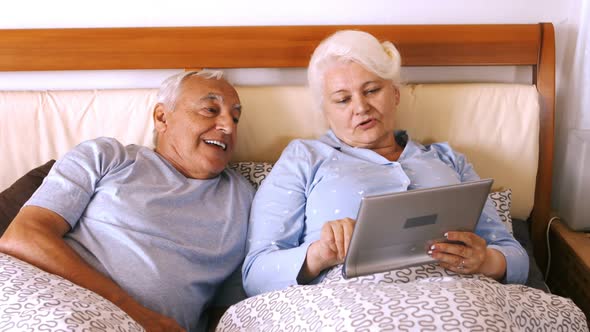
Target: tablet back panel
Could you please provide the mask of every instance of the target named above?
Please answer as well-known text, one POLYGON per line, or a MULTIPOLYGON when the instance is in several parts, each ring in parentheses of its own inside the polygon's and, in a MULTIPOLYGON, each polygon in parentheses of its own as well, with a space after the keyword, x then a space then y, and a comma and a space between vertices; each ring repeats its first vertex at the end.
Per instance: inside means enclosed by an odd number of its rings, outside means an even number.
POLYGON ((473 231, 480 216, 493 180, 487 179, 440 187, 413 190, 402 192, 364 197, 361 202, 356 224, 342 272, 345 278, 369 274, 434 262, 427 252, 434 240, 444 241, 444 233, 448 231, 473 231))

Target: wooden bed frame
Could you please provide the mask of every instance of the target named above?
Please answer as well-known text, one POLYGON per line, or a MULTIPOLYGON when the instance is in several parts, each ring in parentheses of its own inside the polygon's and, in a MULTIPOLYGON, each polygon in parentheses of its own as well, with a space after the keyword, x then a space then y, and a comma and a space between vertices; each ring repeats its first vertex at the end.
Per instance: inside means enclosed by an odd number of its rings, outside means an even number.
POLYGON ((506 66, 523 65, 532 66, 532 82, 536 85, 541 97, 540 134, 540 151, 534 206, 531 216, 531 231, 536 259, 541 268, 545 268, 547 257, 545 234, 550 214, 554 133, 555 95, 555 53, 554 30, 551 23, 509 25, 377 25, 355 26, 274 26, 226 27, 123 28, 57 29, 0 30, 0 71, 94 70, 132 69, 215 68, 269 68, 306 67, 311 53, 320 41, 333 32, 343 29, 360 29, 373 34, 379 39, 392 41, 398 48, 402 56, 404 66, 506 66))

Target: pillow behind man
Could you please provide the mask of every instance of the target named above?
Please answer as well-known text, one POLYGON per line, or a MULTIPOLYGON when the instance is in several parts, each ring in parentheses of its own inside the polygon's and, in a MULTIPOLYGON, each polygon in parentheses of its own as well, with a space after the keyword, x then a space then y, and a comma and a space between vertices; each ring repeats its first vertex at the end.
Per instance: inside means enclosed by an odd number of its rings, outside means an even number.
POLYGON ((41 184, 43 180, 48 173, 55 162, 55 160, 51 160, 46 163, 30 171, 19 179, 7 189, 0 193, 0 236, 3 234, 14 218, 18 213, 23 205, 28 200, 41 184))

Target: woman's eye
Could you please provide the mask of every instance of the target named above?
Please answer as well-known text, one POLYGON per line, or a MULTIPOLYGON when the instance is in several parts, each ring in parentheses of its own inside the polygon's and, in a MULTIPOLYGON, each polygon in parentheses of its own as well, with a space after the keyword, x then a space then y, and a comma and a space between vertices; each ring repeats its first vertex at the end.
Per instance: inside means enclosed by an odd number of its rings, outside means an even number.
POLYGON ((335 103, 342 104, 348 103, 347 102, 351 99, 348 97, 344 98, 343 98, 335 100, 335 103))
POLYGON ((233 121, 236 125, 237 124, 239 123, 239 118, 235 117, 234 116, 233 121))

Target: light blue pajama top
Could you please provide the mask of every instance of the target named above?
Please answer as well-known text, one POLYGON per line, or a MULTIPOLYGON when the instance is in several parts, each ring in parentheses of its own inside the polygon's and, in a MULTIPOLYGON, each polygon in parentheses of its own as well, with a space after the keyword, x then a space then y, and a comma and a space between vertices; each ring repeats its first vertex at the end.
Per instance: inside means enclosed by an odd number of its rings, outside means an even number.
MULTIPOLYGON (((280 289, 297 284, 297 277, 304 262, 309 245, 320 238, 320 231, 325 222, 347 217, 356 219, 362 195, 394 192, 459 183, 480 179, 462 154, 455 152, 446 142, 425 146, 408 139, 404 132, 396 132, 396 141, 407 143, 398 161, 392 162, 370 149, 351 147, 338 139, 331 130, 317 140, 294 140, 286 148, 266 179, 256 193, 251 210, 246 259, 242 267, 244 287, 249 296, 280 289)), ((477 225, 475 233, 485 239, 489 247, 499 250, 505 255, 507 263, 506 283, 526 283, 529 261, 526 252, 507 230, 500 220, 492 201, 488 199, 477 225)), ((325 275, 321 274, 313 283, 319 282, 325 275)))
POLYGON ((140 303, 153 310, 172 318, 189 331, 204 330, 206 321, 201 314, 222 281, 241 265, 244 256, 248 216, 254 189, 247 180, 228 168, 215 178, 204 180, 186 178, 161 156, 149 148, 133 145, 123 146, 113 138, 100 138, 80 144, 55 163, 42 185, 26 204, 47 208, 61 215, 71 225, 71 231, 65 235, 65 241, 93 267, 112 279, 140 303))

